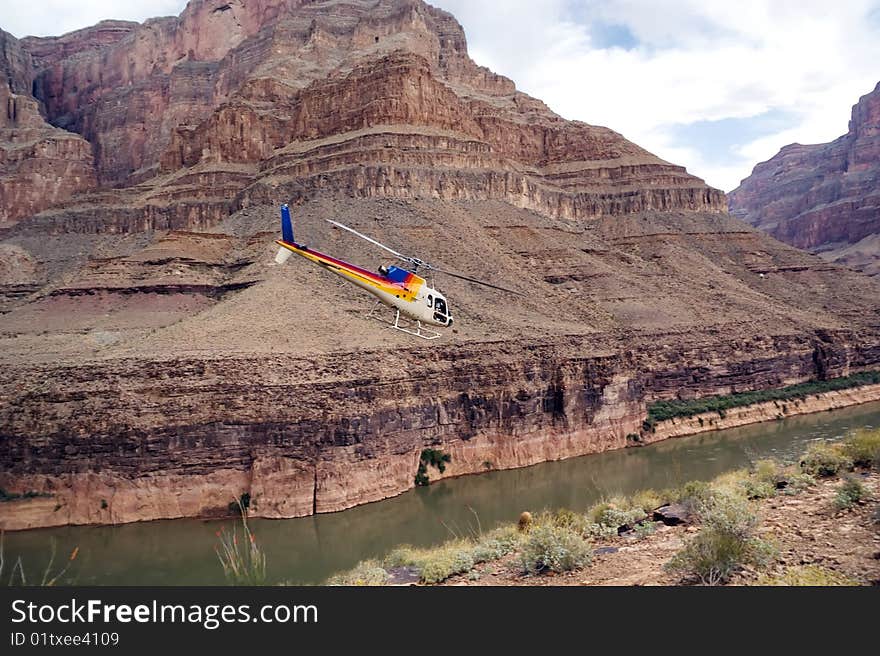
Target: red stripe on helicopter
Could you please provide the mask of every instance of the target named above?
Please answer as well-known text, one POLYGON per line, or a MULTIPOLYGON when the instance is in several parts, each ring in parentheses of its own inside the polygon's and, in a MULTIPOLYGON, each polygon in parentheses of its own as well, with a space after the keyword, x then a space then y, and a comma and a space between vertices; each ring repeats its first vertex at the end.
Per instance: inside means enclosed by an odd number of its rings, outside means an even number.
POLYGON ((356 273, 361 276, 366 277, 380 283, 386 284, 406 289, 408 285, 416 275, 409 271, 406 280, 402 282, 395 281, 387 277, 376 274, 370 271, 338 259, 332 257, 315 250, 306 248, 294 243, 293 244, 278 239, 278 243, 309 254, 326 262, 356 273))

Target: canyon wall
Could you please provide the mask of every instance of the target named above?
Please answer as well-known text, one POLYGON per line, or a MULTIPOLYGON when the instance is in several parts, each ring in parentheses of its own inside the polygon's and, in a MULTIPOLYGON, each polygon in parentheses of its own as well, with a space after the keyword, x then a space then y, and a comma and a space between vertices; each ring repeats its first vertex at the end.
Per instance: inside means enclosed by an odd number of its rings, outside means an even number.
POLYGON ((332 2, 192 0, 181 15, 138 23, 108 21, 58 37, 28 37, 19 43, 28 65, 18 75, 33 107, 38 105, 59 134, 82 136, 53 158, 84 158, 83 170, 57 171, 68 188, 35 203, 9 196, 8 212, 19 218, 56 205, 37 220, 57 232, 119 233, 166 229, 203 229, 248 206, 287 191, 287 201, 327 189, 363 197, 375 196, 498 199, 554 216, 575 219, 648 210, 724 211, 725 197, 679 167, 664 162, 609 129, 561 119, 539 101, 517 91, 513 83, 470 60, 463 29, 451 15, 416 0, 332 2), (73 192, 97 185, 104 189, 59 206, 73 192), (172 206, 184 203, 189 222, 172 206))
POLYGON ((38 102, 31 94, 31 83, 34 73, 34 64, 30 54, 16 38, 0 29, 0 229, 10 226, 22 218, 30 216, 45 208, 70 198, 74 193, 92 188, 96 183, 90 144, 80 136, 49 125, 41 114, 38 102))
POLYGON ((863 96, 853 108, 848 133, 828 144, 808 145, 793 144, 785 147, 773 158, 756 166, 751 176, 729 195, 729 203, 731 212, 775 237, 796 247, 813 251, 830 260, 856 268, 872 275, 880 274, 880 82, 872 92, 863 96))
MULTIPOLYGON (((709 342, 638 350, 628 355, 578 355, 588 343, 578 338, 553 346, 536 343, 487 343, 464 348, 412 349, 403 359, 431 357, 418 377, 376 374, 394 370, 401 353, 373 354, 372 367, 345 354, 314 359, 282 357, 268 359, 178 360, 147 363, 132 361, 85 367, 30 367, 16 372, 17 382, 3 387, 15 404, 3 410, 2 424, 19 438, 0 442, 0 486, 9 491, 36 494, 35 498, 3 503, 0 518, 5 529, 73 523, 97 523, 225 514, 229 503, 245 492, 250 494, 255 516, 280 518, 332 511, 393 496, 413 487, 420 452, 427 447, 442 449, 453 457, 443 477, 516 467, 634 445, 632 433, 645 443, 667 436, 641 432, 647 402, 676 395, 700 396, 791 384, 817 375, 817 342, 795 336, 785 341, 756 339, 733 348, 709 342), (708 350, 725 365, 709 370, 682 366, 686 361, 705 362, 708 350), (342 384, 295 374, 318 370, 346 379, 342 384), (264 376, 267 369, 286 383, 268 382, 264 376)), ((880 364, 880 349, 846 333, 823 336, 824 375, 842 375, 880 364)))
POLYGON ((700 413, 689 417, 681 417, 658 422, 655 429, 649 433, 643 434, 643 439, 648 443, 710 431, 727 429, 756 423, 781 420, 791 416, 829 411, 860 404, 880 401, 880 385, 866 385, 860 387, 836 391, 825 392, 790 401, 770 401, 726 410, 723 417, 717 412, 700 413))

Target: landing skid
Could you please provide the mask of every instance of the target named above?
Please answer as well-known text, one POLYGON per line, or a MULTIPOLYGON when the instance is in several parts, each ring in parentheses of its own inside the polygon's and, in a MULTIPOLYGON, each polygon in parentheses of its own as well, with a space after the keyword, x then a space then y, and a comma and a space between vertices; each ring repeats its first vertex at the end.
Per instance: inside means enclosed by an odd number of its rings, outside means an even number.
POLYGON ((369 318, 379 321, 388 325, 392 328, 417 337, 428 340, 433 340, 442 336, 442 334, 426 327, 418 320, 414 321, 416 327, 412 328, 413 321, 404 319, 409 325, 401 325, 401 314, 399 309, 395 309, 395 317, 393 321, 379 316, 375 311, 380 304, 377 304, 366 316, 369 318))

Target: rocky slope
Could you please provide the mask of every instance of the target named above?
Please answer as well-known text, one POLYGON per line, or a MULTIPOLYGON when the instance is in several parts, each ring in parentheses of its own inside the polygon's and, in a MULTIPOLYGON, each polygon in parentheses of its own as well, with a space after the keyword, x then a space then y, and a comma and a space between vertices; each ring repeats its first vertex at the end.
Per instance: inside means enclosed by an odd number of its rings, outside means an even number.
POLYGON ((820 254, 823 258, 856 268, 874 276, 880 274, 880 82, 874 90, 860 99, 853 109, 848 133, 831 143, 814 145, 791 144, 768 161, 757 165, 752 174, 728 197, 731 212, 786 243, 820 254))
POLYGON ((229 501, 248 491, 260 515, 286 517, 335 510, 397 494, 412 487, 420 451, 429 445, 451 453, 450 476, 627 446, 650 400, 775 386, 880 367, 880 285, 858 274, 780 243, 726 215, 724 196, 677 166, 664 162, 609 129, 566 121, 468 58, 463 30, 450 15, 414 0, 321 2, 192 0, 181 16, 134 23, 107 22, 61 37, 21 41, 31 60, 33 100, 55 129, 92 144, 95 187, 22 219, 0 234, 0 488, 48 495, 0 504, 0 525, 10 528, 225 513, 229 501), (366 318, 371 299, 305 262, 273 264, 279 202, 292 202, 299 239, 368 267, 383 262, 382 252, 331 227, 323 219, 341 220, 406 253, 525 292, 516 298, 443 277, 435 281, 449 296, 457 327, 426 345, 366 318))

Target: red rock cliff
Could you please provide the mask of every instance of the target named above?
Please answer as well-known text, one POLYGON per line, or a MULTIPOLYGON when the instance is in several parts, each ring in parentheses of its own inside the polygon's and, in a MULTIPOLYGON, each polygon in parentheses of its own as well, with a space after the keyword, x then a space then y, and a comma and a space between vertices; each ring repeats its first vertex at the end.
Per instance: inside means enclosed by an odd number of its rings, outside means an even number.
POLYGON ((39 103, 30 94, 34 68, 32 57, 14 37, 0 30, 0 227, 5 227, 69 197, 75 192, 91 188, 95 185, 91 148, 88 142, 78 135, 50 126, 40 113, 39 103))
POLYGON ((768 161, 757 165, 752 173, 729 197, 730 211, 786 243, 816 252, 829 259, 852 266, 874 275, 880 274, 880 85, 863 97, 853 109, 848 133, 829 144, 809 145, 791 144, 768 161))
POLYGON ((154 226, 150 218, 118 223, 119 209, 148 204, 156 208, 192 195, 167 175, 196 166, 196 177, 206 168, 224 177, 224 191, 199 199, 197 214, 215 221, 246 204, 264 199, 282 175, 299 177, 300 189, 346 188, 356 195, 500 199, 554 216, 580 218, 653 209, 724 210, 724 196, 681 168, 662 161, 610 130, 561 119, 540 102, 517 91, 511 81, 475 64, 468 56, 464 31, 451 15, 416 0, 309 2, 287 0, 192 0, 180 17, 153 19, 141 25, 111 20, 61 37, 24 39, 34 63, 33 87, 51 123, 84 136, 93 146, 98 179, 105 188, 147 183, 128 194, 84 200, 113 231, 154 226))

